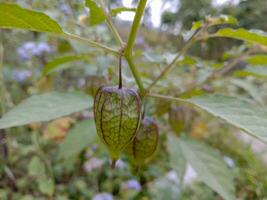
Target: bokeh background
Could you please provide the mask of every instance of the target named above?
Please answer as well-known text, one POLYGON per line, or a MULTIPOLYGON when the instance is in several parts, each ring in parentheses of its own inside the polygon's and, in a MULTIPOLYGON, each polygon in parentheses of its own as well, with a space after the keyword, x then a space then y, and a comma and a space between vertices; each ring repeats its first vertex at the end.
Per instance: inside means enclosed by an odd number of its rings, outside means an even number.
MULTIPOLYGON (((146 104, 146 113, 157 118, 160 131, 160 143, 156 154, 138 173, 134 171, 134 162, 126 152, 118 162, 116 170, 111 170, 107 151, 97 139, 91 109, 46 123, 34 123, 27 126, 0 131, 0 199, 28 200, 45 199, 65 200, 69 199, 86 200, 139 199, 146 200, 150 199, 213 200, 223 199, 198 179, 198 175, 192 166, 188 165, 182 182, 170 165, 170 159, 166 143, 166 134, 173 134, 169 124, 168 111, 172 105, 168 102, 154 100, 146 104)), ((46 34, 16 30, 0 30, 0 44, 3 51, 1 74, 1 113, 3 114, 29 96, 54 90, 61 91, 83 91, 93 97, 98 87, 103 84, 117 85, 117 60, 114 56, 75 41, 61 39, 46 34), (48 62, 59 56, 86 53, 86 59, 62 65, 56 72, 43 77, 40 72, 48 62)), ((149 83, 154 72, 156 75, 168 61, 184 46, 193 22, 205 19, 209 16, 230 15, 238 19, 238 26, 265 34, 267 30, 267 0, 149 0, 135 45, 135 60, 141 72, 145 86, 149 83)), ((233 174, 237 197, 241 200, 267 200, 267 148, 265 144, 248 136, 241 131, 197 110, 196 117, 184 134, 193 139, 201 141, 218 151, 233 174)), ((191 48, 183 68, 170 74, 155 90, 168 94, 176 94, 194 79, 196 74, 202 76, 212 67, 220 65, 237 54, 241 53, 248 47, 240 41, 222 38, 217 38, 198 43, 191 48), (195 67, 185 68, 192 65, 195 67)), ((44 12, 58 22, 67 31, 113 46, 115 42, 106 25, 102 24, 93 27, 89 27, 88 16, 89 10, 85 8, 83 1, 59 0, 0 0, 0 2, 16 3, 24 7, 44 12)), ((213 85, 206 85, 206 92, 216 90, 220 92, 249 98, 261 105, 266 105, 267 99, 266 74, 258 79, 254 77, 236 78, 218 81, 213 85)), ((127 40, 134 12, 124 12, 113 18, 116 26, 123 39, 127 40)), ((136 7, 138 0, 105 0, 108 9, 122 6, 136 7)), ((135 86, 134 80, 124 60, 123 82, 130 86, 135 86)), ((242 68, 247 64, 242 62, 237 67, 242 68)))

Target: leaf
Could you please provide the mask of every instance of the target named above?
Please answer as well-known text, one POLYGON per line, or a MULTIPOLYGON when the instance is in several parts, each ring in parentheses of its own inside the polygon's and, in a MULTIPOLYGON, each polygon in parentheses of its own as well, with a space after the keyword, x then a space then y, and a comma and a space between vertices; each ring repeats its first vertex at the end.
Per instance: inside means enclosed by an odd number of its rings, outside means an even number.
POLYGON ((32 158, 28 166, 28 173, 30 176, 37 177, 41 177, 45 176, 45 166, 44 164, 39 157, 36 156, 32 158))
POLYGON ((241 71, 237 71, 233 74, 236 76, 254 76, 260 78, 267 78, 267 67, 265 66, 247 66, 246 68, 241 71))
POLYGON ((267 55, 265 54, 259 54, 257 55, 253 55, 249 56, 246 60, 249 64, 256 65, 267 65, 267 55))
POLYGON ((161 177, 157 179, 151 184, 150 185, 150 191, 152 195, 153 195, 151 199, 158 200, 175 200, 180 199, 180 192, 179 185, 170 180, 166 177, 161 177))
POLYGON ((46 195, 51 196, 54 194, 55 187, 55 183, 54 182, 51 178, 46 178, 48 179, 42 179, 38 180, 38 187, 40 192, 46 195))
POLYGON ((38 12, 23 8, 15 4, 4 3, 0 3, 0 28, 15 29, 13 28, 32 30, 30 31, 45 32, 57 34, 63 34, 63 32, 61 28, 58 24, 58 23, 53 20, 48 16, 40 12, 38 12))
POLYGON ((237 25, 238 23, 237 19, 235 17, 228 15, 221 15, 218 17, 206 17, 206 21, 210 22, 209 23, 209 26, 213 26, 217 25, 228 24, 237 25))
POLYGON ((267 46, 267 36, 265 35, 250 31, 241 28, 237 29, 225 28, 226 29, 221 29, 211 36, 214 37, 224 37, 236 39, 245 41, 249 42, 263 45, 267 46))
POLYGON ((77 156, 80 152, 88 146, 96 136, 96 132, 94 120, 92 119, 88 119, 90 120, 85 120, 76 124, 75 127, 70 130, 64 140, 63 143, 60 144, 59 149, 59 155, 58 153, 59 158, 68 159, 71 157, 77 156))
POLYGON ((82 54, 80 55, 70 55, 57 58, 47 63, 44 67, 42 71, 42 72, 43 75, 47 75, 53 72, 57 69, 62 65, 67 63, 82 60, 84 60, 88 58, 88 54, 82 54))
POLYGON ((94 0, 86 0, 86 5, 90 10, 90 25, 92 26, 97 25, 101 23, 105 20, 106 16, 104 10, 99 6, 97 4, 94 0))
POLYGON ((234 194, 234 190, 235 190, 234 186, 233 175, 227 167, 225 163, 217 151, 203 144, 196 141, 181 138, 177 144, 181 147, 182 152, 186 159, 191 165, 193 169, 197 172, 199 179, 219 194, 226 200, 235 200, 234 194))
POLYGON ((250 134, 255 137, 266 142, 267 142, 267 113, 266 109, 263 109, 244 100, 239 98, 220 95, 208 95, 206 96, 195 97, 188 100, 188 101, 201 108, 205 110, 211 114, 217 117, 221 118, 225 120, 229 123, 237 127, 242 129, 250 134))
POLYGON ((180 146, 176 144, 179 144, 178 138, 174 136, 170 135, 168 137, 167 145, 167 149, 169 153, 170 159, 170 166, 175 170, 178 175, 180 180, 183 180, 184 175, 186 171, 186 161, 182 153, 182 150, 180 146))
POLYGON ((231 84, 232 83, 246 91, 251 97, 259 103, 259 104, 264 105, 264 104, 259 88, 247 80, 236 79, 232 79, 234 80, 231 80, 231 84))
POLYGON ((54 119, 74 113, 88 108, 93 105, 92 100, 89 96, 84 94, 76 92, 69 93, 53 92, 40 95, 35 95, 25 100, 21 103, 5 114, 0 120, 0 129, 8 128, 28 124, 33 122, 37 122, 48 121, 54 119))
POLYGON ((131 8, 123 7, 119 7, 117 8, 111 9, 110 14, 113 18, 114 17, 123 12, 136 12, 136 8, 131 8))
POLYGON ((205 22, 207 23, 208 23, 209 28, 210 27, 212 26, 226 24, 237 25, 238 23, 237 19, 232 16, 228 15, 221 15, 217 17, 213 17, 209 16, 205 18, 205 21, 206 22, 201 21, 197 21, 193 23, 191 30, 196 30, 202 27, 205 22))

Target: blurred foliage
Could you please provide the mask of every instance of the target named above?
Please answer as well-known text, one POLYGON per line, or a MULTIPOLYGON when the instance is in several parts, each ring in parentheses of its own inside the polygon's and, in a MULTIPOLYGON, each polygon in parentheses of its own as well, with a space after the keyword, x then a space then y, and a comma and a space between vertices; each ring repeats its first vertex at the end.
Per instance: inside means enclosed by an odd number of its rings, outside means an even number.
MULTIPOLYGON (((167 135, 177 136, 169 123, 169 110, 180 105, 157 99, 145 101, 145 111, 147 116, 157 116, 160 133, 160 143, 155 156, 136 173, 134 166, 134 162, 126 152, 118 162, 116 170, 111 170, 107 151, 96 137, 91 105, 89 100, 87 110, 54 120, 0 131, 0 199, 14 199, 18 200, 47 199, 63 200, 74 199, 84 200, 123 199, 142 200, 151 199, 218 200, 223 199, 203 183, 199 176, 191 175, 181 150, 176 154, 180 147, 175 144, 169 146, 167 135)), ((1 84, 1 113, 4 113, 30 95, 46 93, 54 90, 71 92, 81 90, 93 97, 100 85, 117 85, 117 59, 113 56, 75 41, 58 39, 46 34, 16 30, 4 30, 0 29, 0 42, 4 49, 3 66, 1 84), (54 66, 53 62, 58 67, 46 76, 42 76, 47 66, 54 66), (65 58, 72 60, 74 62, 65 62, 65 58)), ((170 11, 163 12, 160 30, 149 27, 149 20, 145 20, 136 43, 134 58, 146 87, 162 70, 164 65, 168 64, 185 43, 187 34, 191 34, 190 30, 192 23, 204 19, 209 15, 229 14, 237 18, 240 26, 245 28, 267 30, 265 19, 267 8, 266 2, 261 0, 252 0, 242 1, 236 6, 213 7, 210 0, 181 0, 176 12, 170 11), (174 34, 177 27, 179 27, 179 35, 174 34)), ((180 136, 206 145, 208 156, 214 151, 223 157, 228 170, 233 174, 236 198, 247 200, 267 199, 267 173, 266 166, 260 153, 255 153, 251 145, 244 143, 239 137, 242 133, 221 121, 216 120, 194 108, 182 117, 194 114, 194 119, 186 117, 186 127, 178 130, 180 136)), ((220 69, 226 63, 247 51, 251 46, 245 43, 237 47, 241 42, 221 38, 214 40, 204 40, 193 46, 188 55, 177 61, 176 66, 166 79, 160 81, 155 89, 158 93, 178 95, 194 83, 201 83, 215 69, 220 69)), ((266 89, 266 53, 261 51, 260 58, 253 54, 247 61, 240 63, 224 75, 224 79, 219 79, 211 82, 182 95, 186 97, 215 92, 246 98, 255 104, 266 105, 267 100, 266 89)), ((58 1, 24 0, 0 0, 0 2, 15 2, 25 7, 45 12, 58 21, 64 30, 113 46, 115 42, 104 23, 98 26, 89 27, 89 14, 82 1, 62 0, 58 1)), ((128 66, 123 61, 123 82, 129 86, 136 86, 128 66)), ((123 38, 127 38, 130 23, 118 20, 116 15, 116 25, 123 38)), ((109 8, 123 7, 121 1, 109 1, 109 8)), ((70 99, 63 99, 54 107, 58 108, 70 99)), ((77 109, 80 105, 69 103, 68 109, 77 109)), ((24 109, 24 117, 33 115, 24 109)), ((210 32, 216 32, 219 27, 213 27, 210 32)), ((147 9, 146 17, 150 15, 147 9)), ((218 25, 222 28, 226 25, 218 25)))

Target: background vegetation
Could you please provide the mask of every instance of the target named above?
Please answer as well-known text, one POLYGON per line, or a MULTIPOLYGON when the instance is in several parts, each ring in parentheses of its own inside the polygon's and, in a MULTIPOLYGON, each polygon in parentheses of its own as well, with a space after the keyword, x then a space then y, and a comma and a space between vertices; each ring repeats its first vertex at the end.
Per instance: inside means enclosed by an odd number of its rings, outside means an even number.
POLYGON ((241 1, 237 4, 226 4, 215 7, 211 0, 196 0, 164 1, 162 8, 171 4, 172 10, 165 9, 162 13, 160 27, 153 27, 150 8, 148 0, 136 39, 138 24, 122 20, 118 17, 119 13, 126 11, 142 15, 141 7, 146 1, 133 1, 132 8, 125 8, 121 1, 104 1, 107 13, 103 12, 101 1, 35 0, 0 0, 0 32, 0 94, 1 98, 0 141, 0 199, 30 200, 34 199, 77 200, 89 199, 100 200, 123 199, 155 199, 210 200, 229 199, 260 200, 267 199, 267 114, 266 110, 267 94, 266 78, 267 74, 267 37, 266 32, 267 3, 262 0, 251 0, 241 1), (92 110, 94 94, 100 85, 118 85, 118 56, 126 43, 127 43, 123 60, 123 84, 129 87, 135 87, 139 89, 144 98, 145 114, 156 119, 160 132, 160 141, 156 154, 137 173, 134 169, 134 161, 126 151, 118 162, 115 170, 110 170, 110 162, 107 151, 96 136, 92 110), (170 115, 179 105, 185 109, 181 115, 170 115), (24 8, 45 13, 49 18, 39 13, 25 11, 24 8))

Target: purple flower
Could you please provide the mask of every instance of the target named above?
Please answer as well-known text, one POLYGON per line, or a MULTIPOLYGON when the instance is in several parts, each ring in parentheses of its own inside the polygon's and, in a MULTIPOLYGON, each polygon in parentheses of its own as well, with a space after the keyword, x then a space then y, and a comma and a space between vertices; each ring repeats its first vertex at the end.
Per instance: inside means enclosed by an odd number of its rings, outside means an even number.
POLYGON ((33 55, 38 56, 40 56, 45 53, 50 53, 52 50, 50 46, 46 43, 42 42, 43 43, 36 44, 36 47, 32 49, 32 51, 33 55))
POLYGON ((93 200, 113 200, 113 196, 109 193, 103 192, 105 193, 100 193, 95 195, 93 198, 93 200))
POLYGON ((30 59, 34 56, 40 56, 46 53, 50 53, 53 52, 53 48, 48 45, 47 43, 43 42, 39 43, 35 43, 31 41, 23 43, 18 49, 17 47, 17 51, 19 55, 20 60, 25 61, 30 59))
POLYGON ((13 72, 13 78, 19 82, 23 82, 31 76, 32 74, 30 71, 26 70, 16 70, 14 71, 13 72))
POLYGON ((139 191, 141 190, 141 186, 139 182, 137 180, 133 179, 129 180, 128 181, 124 183, 124 187, 125 189, 129 189, 139 191))
POLYGON ((84 169, 86 172, 90 172, 94 170, 95 169, 99 168, 103 165, 103 161, 97 158, 93 158, 95 157, 92 158, 84 163, 84 169))
POLYGON ((60 3, 59 8, 59 10, 65 14, 66 15, 72 14, 71 13, 72 11, 70 6, 69 5, 69 4, 64 3, 60 3))

